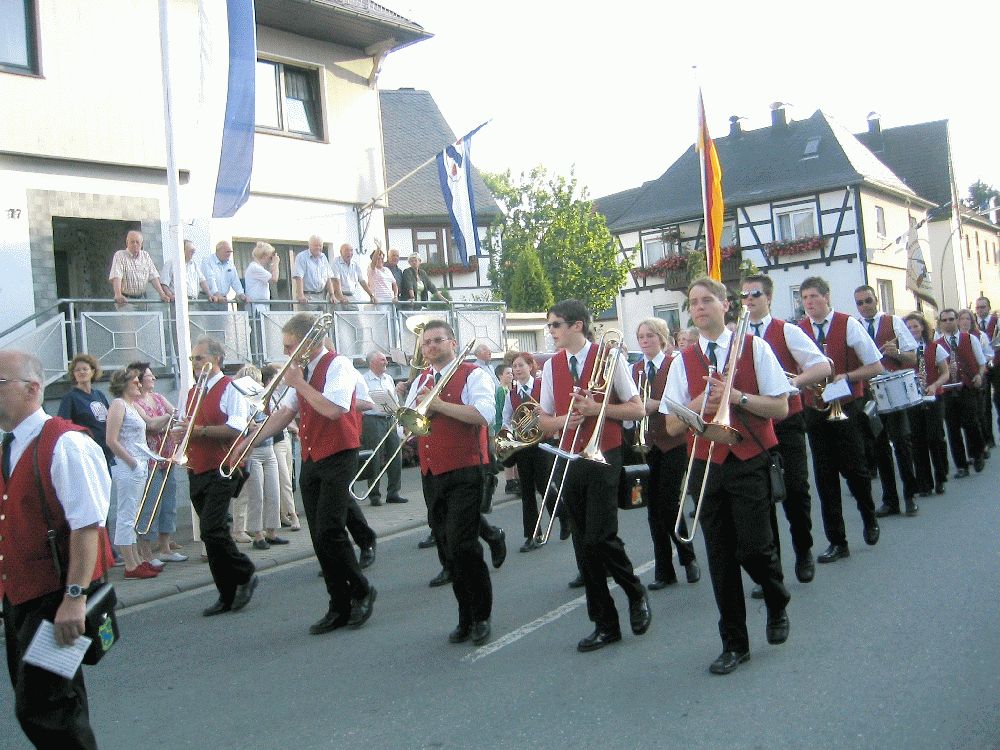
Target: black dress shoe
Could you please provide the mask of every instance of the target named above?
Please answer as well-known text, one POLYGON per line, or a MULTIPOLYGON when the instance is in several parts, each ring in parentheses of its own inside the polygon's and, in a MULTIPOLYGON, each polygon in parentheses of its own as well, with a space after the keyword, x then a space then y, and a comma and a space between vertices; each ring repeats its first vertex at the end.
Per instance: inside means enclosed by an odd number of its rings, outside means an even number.
POLYGON ((408 498, 406 498, 399 496, 391 496, 386 498, 386 502, 390 504, 404 504, 409 502, 408 498))
POLYGON ((900 511, 898 507, 894 507, 884 503, 875 511, 875 516, 879 518, 886 517, 892 515, 899 515, 900 511))
POLYGON ((955 472, 954 478, 958 479, 968 477, 969 475, 969 471, 967 467, 965 468, 960 468, 955 472))
POLYGON ((773 613, 769 610, 767 615, 766 636, 768 643, 775 645, 784 643, 788 639, 790 624, 786 611, 783 607, 782 609, 773 613))
POLYGON ((526 539, 519 549, 519 552, 526 553, 538 549, 538 545, 537 541, 533 538, 529 539, 526 539))
POLYGON ((481 620, 473 623, 470 634, 473 644, 480 645, 487 641, 490 635, 491 629, 490 620, 481 620))
POLYGON ((864 523, 863 538, 867 545, 872 546, 878 543, 880 536, 880 528, 878 523, 874 519, 869 523, 864 523))
POLYGON ((597 628, 589 635, 578 642, 577 649, 581 652, 588 652, 600 649, 607 645, 621 640, 621 636, 620 632, 608 632, 597 628))
POLYGON ((583 578, 582 573, 578 573, 578 575, 572 580, 568 584, 569 588, 580 588, 586 586, 583 578))
POLYGON ((933 494, 931 490, 922 490, 917 493, 917 495, 923 498, 925 498, 929 497, 933 494))
POLYGON ((985 466, 985 460, 982 455, 974 460, 974 468, 977 473, 982 472, 985 466))
POLYGON ((377 507, 382 505, 383 503, 380 496, 371 496, 369 499, 370 505, 373 507, 377 507))
POLYGON ((348 622, 349 618, 349 614, 330 610, 318 621, 309 627, 309 634, 323 634, 345 626, 348 622))
POLYGON ((741 653, 733 651, 725 651, 710 664, 709 671, 714 674, 723 675, 733 672, 739 665, 749 660, 750 656, 749 651, 741 653))
POLYGON ((841 545, 831 544, 826 550, 817 557, 817 562, 823 564, 833 562, 840 559, 845 558, 850 556, 849 547, 845 544, 841 545))
POLYGON ((435 536, 433 532, 424 540, 420 541, 417 545, 419 549, 426 549, 431 548, 436 546, 436 540, 435 536))
POLYGON ((259 582, 258 576, 254 573, 246 583, 238 586, 231 606, 232 611, 238 611, 245 607, 250 601, 259 582))
POLYGON ((359 557, 359 565, 361 569, 365 569, 369 567, 374 563, 376 555, 376 542, 373 541, 372 545, 361 549, 359 557))
POLYGON ((811 554, 807 554, 797 558, 795 565, 795 571, 796 577, 799 582, 808 583, 814 579, 815 571, 815 565, 811 554))
POLYGON ((571 534, 571 529, 569 523, 561 520, 560 523, 560 528, 559 537, 560 541, 564 541, 570 538, 571 534))
POLYGON ((448 642, 452 644, 458 644, 464 642, 470 638, 471 626, 467 624, 461 623, 448 635, 448 642))
POLYGON ((905 502, 905 515, 910 516, 915 516, 919 512, 919 508, 912 498, 906 498, 904 502, 905 502))
POLYGON ((941 495, 945 494, 945 488, 943 482, 936 482, 934 491, 936 495, 941 495))
POLYGON ((369 586, 369 591, 363 598, 352 602, 350 615, 347 623, 349 627, 356 629, 362 626, 371 616, 375 599, 377 594, 376 590, 373 586, 369 586))
POLYGON ((491 553, 491 561, 494 568, 499 570, 506 558, 507 552, 505 537, 505 533, 502 528, 498 528, 496 536, 488 541, 491 553))
POLYGON ((289 544, 289 540, 277 536, 273 538, 266 538, 266 542, 271 545, 285 545, 289 544))
POLYGON ((437 587, 446 585, 452 583, 452 577, 449 570, 443 567, 442 569, 429 583, 429 587, 437 587))
POLYGON ((673 585, 677 583, 677 579, 673 578, 672 580, 663 580, 657 579, 647 585, 647 590, 660 590, 668 586, 673 585))
POLYGON ((764 592, 762 586, 756 584, 752 589, 750 593, 750 598, 757 600, 764 600, 764 592))
POLYGON ((203 610, 202 614, 206 617, 209 617, 231 611, 232 608, 230 604, 226 603, 219 599, 211 606, 203 610))
POLYGON ((651 620, 651 611, 649 605, 648 595, 645 589, 643 589, 642 596, 629 604, 629 611, 630 623, 633 634, 638 635, 642 635, 648 630, 651 620))
POLYGON ((691 584, 696 583, 700 580, 701 574, 700 567, 695 560, 693 560, 685 565, 686 575, 687 582, 691 584))

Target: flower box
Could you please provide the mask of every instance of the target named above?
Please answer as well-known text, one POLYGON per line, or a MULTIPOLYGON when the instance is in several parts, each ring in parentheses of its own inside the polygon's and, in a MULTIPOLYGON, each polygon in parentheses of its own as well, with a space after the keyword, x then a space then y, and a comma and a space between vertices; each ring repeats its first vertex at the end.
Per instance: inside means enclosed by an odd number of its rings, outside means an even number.
POLYGON ((826 245, 826 240, 821 237, 811 237, 801 239, 783 242, 777 242, 769 243, 764 246, 764 253, 774 259, 805 254, 815 252, 822 252, 826 245))

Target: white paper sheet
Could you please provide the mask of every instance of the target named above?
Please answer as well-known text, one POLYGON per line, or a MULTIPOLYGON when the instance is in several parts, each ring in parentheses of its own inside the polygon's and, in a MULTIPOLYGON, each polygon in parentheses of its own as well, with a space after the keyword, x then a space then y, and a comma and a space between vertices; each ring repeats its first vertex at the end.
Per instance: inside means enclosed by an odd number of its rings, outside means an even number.
POLYGON ((91 643, 91 639, 85 636, 78 637, 74 644, 64 647, 59 645, 55 640, 53 623, 43 619, 23 657, 25 662, 46 670, 68 679, 72 679, 82 662, 83 658, 91 643))
POLYGON ((823 400, 828 403, 852 395, 850 382, 845 378, 829 384, 824 387, 823 396, 823 400))

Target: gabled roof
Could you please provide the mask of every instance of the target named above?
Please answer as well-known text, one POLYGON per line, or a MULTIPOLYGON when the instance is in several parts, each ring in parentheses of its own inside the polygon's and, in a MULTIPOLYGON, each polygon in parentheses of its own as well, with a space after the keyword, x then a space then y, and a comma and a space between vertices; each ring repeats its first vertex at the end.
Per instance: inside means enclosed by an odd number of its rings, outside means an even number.
MULTIPOLYGON (((379 91, 381 111, 387 188, 457 139, 428 91, 409 89, 379 91)), ((432 162, 389 193, 385 213, 387 219, 403 217, 447 219, 447 213, 441 191, 436 163, 432 162)), ((477 217, 485 223, 501 212, 497 203, 479 173, 473 168, 473 190, 477 217)), ((473 138, 472 158, 475 162, 475 143, 473 138)))
POLYGON ((871 128, 868 132, 856 134, 856 138, 884 163, 918 195, 938 205, 949 203, 952 197, 948 120, 930 122, 885 129, 871 128))
MULTIPOLYGON (((887 191, 914 198, 916 194, 836 121, 818 110, 807 119, 728 135, 714 139, 723 171, 723 191, 727 207, 757 203, 864 183, 887 191)), ((693 144, 661 177, 642 186, 631 206, 614 218, 605 213, 611 231, 617 233, 689 220, 702 214, 698 160, 693 144)), ((613 210, 621 207, 620 193, 597 201, 602 209, 608 199, 613 210)))
POLYGON ((628 211, 632 206, 641 194, 645 185, 633 188, 597 199, 594 202, 595 207, 605 218, 609 225, 628 211))

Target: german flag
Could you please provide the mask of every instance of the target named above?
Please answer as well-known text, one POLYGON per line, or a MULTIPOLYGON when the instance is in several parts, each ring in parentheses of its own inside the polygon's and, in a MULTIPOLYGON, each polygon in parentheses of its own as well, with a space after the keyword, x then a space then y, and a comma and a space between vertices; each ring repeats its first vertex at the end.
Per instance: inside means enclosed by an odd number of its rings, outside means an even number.
POLYGON ((722 188, 722 170, 716 149, 708 130, 702 93, 699 88, 698 99, 698 134, 696 147, 699 157, 704 217, 708 276, 721 282, 721 239, 723 227, 724 202, 722 188))

